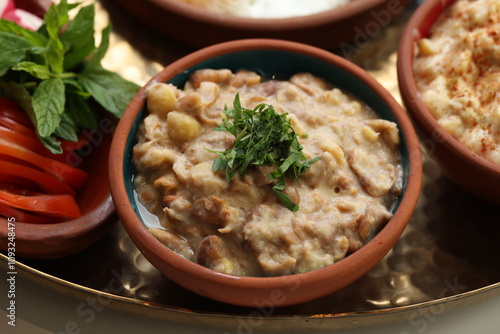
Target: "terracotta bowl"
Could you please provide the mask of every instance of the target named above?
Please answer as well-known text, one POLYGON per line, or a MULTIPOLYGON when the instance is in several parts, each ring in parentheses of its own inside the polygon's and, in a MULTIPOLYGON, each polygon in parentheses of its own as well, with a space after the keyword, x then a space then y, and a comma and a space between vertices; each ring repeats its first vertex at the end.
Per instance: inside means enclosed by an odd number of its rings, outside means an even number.
MULTIPOLYGON (((82 159, 73 159, 73 165, 84 170, 90 175, 83 188, 79 191, 76 199, 82 213, 80 218, 69 221, 52 224, 29 224, 16 221, 14 230, 9 230, 8 219, 0 216, 0 250, 4 252, 9 256, 9 251, 13 251, 15 258, 52 259, 70 255, 81 251, 90 246, 103 236, 116 220, 110 219, 114 213, 114 208, 110 192, 107 169, 108 155, 112 137, 112 131, 115 125, 110 122, 101 121, 99 129, 94 132, 89 132, 90 145, 82 152, 82 159)), ((24 9, 42 17, 50 5, 52 1, 44 0, 37 1, 31 0, 16 0, 16 7, 24 9)))
POLYGON ((415 46, 420 39, 426 37, 432 26, 444 9, 456 1, 454 0, 427 0, 419 7, 408 22, 401 38, 398 53, 397 69, 400 88, 403 101, 414 122, 421 138, 422 143, 426 150, 440 165, 452 180, 474 195, 500 205, 500 167, 474 153, 461 144, 440 126, 420 97, 414 78, 413 66, 415 46))
POLYGON ((143 24, 150 27, 174 40, 190 46, 203 47, 230 40, 250 38, 271 38, 295 41, 329 49, 337 47, 343 43, 360 42, 377 34, 391 22, 413 0, 355 0, 341 7, 310 15, 290 18, 262 19, 239 17, 214 13, 178 0, 114 0, 143 24))
POLYGON ((418 198, 421 184, 421 160, 417 137, 404 111, 388 92, 364 71, 353 64, 324 50, 303 44, 281 40, 251 39, 228 42, 212 46, 193 53, 171 64, 151 79, 160 82, 169 82, 181 88, 192 71, 204 68, 228 68, 234 71, 240 69, 255 70, 267 77, 288 78, 299 71, 306 71, 317 75, 347 91, 352 92, 373 108, 381 117, 397 122, 400 128, 402 141, 401 152, 404 175, 404 191, 397 201, 393 217, 381 231, 361 249, 337 263, 321 269, 301 274, 278 277, 242 277, 223 274, 190 261, 172 251, 158 241, 146 228, 141 219, 140 206, 134 198, 132 149, 136 142, 136 130, 146 113, 145 87, 141 89, 126 110, 115 132, 110 155, 110 172, 111 190, 117 211, 129 236, 146 258, 167 277, 184 287, 203 296, 228 303, 246 306, 270 305, 281 306, 303 302, 323 296, 342 288, 360 277, 381 260, 398 239, 410 219, 418 198))

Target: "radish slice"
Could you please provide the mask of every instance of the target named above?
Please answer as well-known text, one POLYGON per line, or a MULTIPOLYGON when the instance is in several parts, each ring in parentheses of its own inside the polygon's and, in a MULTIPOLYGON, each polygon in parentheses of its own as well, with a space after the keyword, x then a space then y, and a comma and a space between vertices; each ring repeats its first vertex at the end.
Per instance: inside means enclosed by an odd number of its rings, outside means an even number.
POLYGON ((25 28, 36 31, 43 24, 43 20, 35 15, 21 9, 14 9, 14 10, 6 13, 3 17, 8 20, 13 21, 25 28))
POLYGON ((0 17, 3 18, 5 14, 15 9, 14 1, 12 0, 0 0, 0 17))

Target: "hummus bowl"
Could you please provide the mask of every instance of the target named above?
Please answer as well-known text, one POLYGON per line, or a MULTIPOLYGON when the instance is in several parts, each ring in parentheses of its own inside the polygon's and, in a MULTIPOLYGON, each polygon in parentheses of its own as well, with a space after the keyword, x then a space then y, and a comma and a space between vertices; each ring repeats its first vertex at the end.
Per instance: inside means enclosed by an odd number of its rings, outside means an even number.
POLYGON ((111 191, 117 212, 129 236, 147 260, 168 278, 187 289, 206 297, 230 304, 253 307, 261 305, 285 306, 304 302, 324 296, 342 288, 359 278, 383 258, 396 242, 410 220, 419 196, 422 176, 419 145, 411 123, 402 109, 389 93, 364 71, 348 61, 315 47, 295 42, 267 39, 250 39, 221 43, 195 52, 171 64, 155 76, 142 88, 129 105, 118 125, 112 143, 109 165, 111 191), (373 110, 379 118, 396 123, 399 131, 399 153, 401 168, 401 186, 397 196, 390 206, 391 217, 383 227, 359 249, 333 264, 305 272, 275 276, 243 276, 221 272, 196 263, 175 252, 161 242, 148 230, 147 223, 150 213, 140 204, 134 184, 136 172, 134 161, 134 148, 137 144, 141 125, 147 114, 147 90, 152 83, 167 83, 177 87, 183 87, 193 73, 202 69, 227 69, 234 72, 241 70, 254 71, 263 77, 275 79, 288 79, 297 73, 310 73, 355 96, 373 110))
MULTIPOLYGON (((460 2, 455 0, 428 0, 417 9, 406 26, 400 41, 397 64, 398 80, 403 101, 414 122, 420 136, 422 145, 433 159, 434 158, 453 181, 472 194, 493 203, 500 204, 500 166, 499 162, 500 116, 498 112, 498 73, 498 55, 498 37, 496 42, 488 40, 499 33, 489 33, 497 28, 479 22, 480 17, 486 18, 489 12, 483 2, 476 2, 476 9, 466 2, 461 2, 452 12, 451 7, 460 2), (463 15, 458 12, 465 7, 468 13, 463 15), (470 25, 457 20, 470 19, 470 25), (436 39, 432 38, 432 29, 439 29, 434 35, 436 39), (459 61, 459 65, 449 61, 450 58, 459 61), (448 56, 444 54, 443 50, 449 50, 448 56)), ((496 16, 496 26, 498 26, 498 3, 491 2, 492 16, 496 16)))

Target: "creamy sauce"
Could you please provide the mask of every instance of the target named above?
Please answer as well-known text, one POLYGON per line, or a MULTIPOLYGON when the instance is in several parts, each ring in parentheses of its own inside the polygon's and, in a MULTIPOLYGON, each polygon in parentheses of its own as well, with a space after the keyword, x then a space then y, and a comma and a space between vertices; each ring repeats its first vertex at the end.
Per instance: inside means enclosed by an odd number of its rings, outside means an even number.
POLYGON ((150 228, 151 233, 166 246, 192 261, 221 272, 243 276, 275 276, 293 274, 318 269, 336 262, 360 248, 376 234, 392 216, 390 210, 403 185, 399 154, 399 134, 396 124, 379 118, 367 105, 309 73, 298 73, 287 81, 272 80, 261 83, 261 77, 255 72, 204 69, 195 72, 182 90, 169 84, 153 83, 147 88, 147 105, 149 113, 138 129, 138 142, 134 148, 134 163, 138 172, 134 180, 139 199, 150 212, 158 217, 162 227, 150 228), (262 103, 272 105, 279 114, 287 114, 303 148, 306 159, 321 156, 297 181, 289 180, 284 191, 299 208, 295 213, 286 208, 271 191, 275 181, 268 177, 277 167, 267 165, 250 168, 245 175, 236 175, 228 182, 223 173, 214 172, 212 165, 217 156, 213 151, 224 151, 233 147, 234 135, 224 131, 215 131, 214 127, 222 123, 224 106, 231 106, 237 92, 243 107, 251 109, 262 103))

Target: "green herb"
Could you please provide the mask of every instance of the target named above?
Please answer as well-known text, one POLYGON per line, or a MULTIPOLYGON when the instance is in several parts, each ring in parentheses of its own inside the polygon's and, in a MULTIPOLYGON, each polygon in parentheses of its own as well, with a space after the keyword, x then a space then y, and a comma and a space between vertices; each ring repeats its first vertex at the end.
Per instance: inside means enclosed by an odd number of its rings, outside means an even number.
POLYGON ((43 25, 36 32, 22 27, 11 21, 0 19, 0 43, 2 50, 0 54, 0 94, 14 98, 28 114, 35 126, 39 138, 52 153, 63 153, 57 138, 76 141, 80 130, 97 127, 98 121, 96 102, 119 119, 132 98, 138 90, 139 86, 122 78, 117 74, 101 67, 100 63, 109 46, 110 25, 103 30, 100 46, 96 47, 94 37, 94 27, 95 7, 91 5, 81 7, 73 20, 69 21, 69 11, 82 4, 68 4, 66 0, 61 0, 58 5, 53 4, 44 17, 43 25))
POLYGON ((310 167, 312 163, 320 159, 320 156, 308 161, 302 152, 302 147, 294 130, 286 114, 278 114, 272 105, 260 104, 252 110, 242 108, 238 93, 233 102, 233 108, 224 107, 225 117, 222 124, 218 125, 215 130, 229 132, 235 136, 235 141, 232 148, 223 152, 211 151, 218 155, 213 164, 213 170, 217 172, 225 171, 228 182, 236 174, 243 175, 251 166, 270 165, 279 167, 267 176, 271 179, 277 181, 272 189, 277 198, 289 209, 295 212, 298 208, 283 191, 286 186, 286 179, 292 176, 296 179, 310 167))

